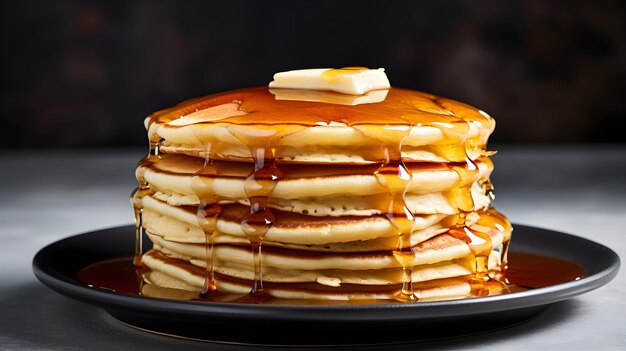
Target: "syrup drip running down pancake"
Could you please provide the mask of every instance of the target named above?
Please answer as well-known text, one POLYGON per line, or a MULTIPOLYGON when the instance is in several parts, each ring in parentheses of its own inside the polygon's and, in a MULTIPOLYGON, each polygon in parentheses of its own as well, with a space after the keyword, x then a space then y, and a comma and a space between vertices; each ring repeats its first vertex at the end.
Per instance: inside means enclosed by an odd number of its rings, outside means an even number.
POLYGON ((137 220, 135 265, 142 267, 143 294, 160 296, 166 288, 210 298, 239 293, 234 302, 262 303, 270 298, 316 300, 393 300, 411 303, 422 299, 453 298, 494 294, 506 287, 497 280, 505 261, 512 229, 507 219, 491 207, 494 189, 488 179, 494 167, 485 145, 495 126, 494 120, 482 111, 462 103, 416 91, 390 87, 383 70, 350 67, 342 69, 321 69, 278 73, 270 87, 247 88, 190 100, 153 114, 145 120, 150 142, 150 152, 137 166, 138 189, 131 195, 137 220), (141 239, 145 231, 154 247, 144 254, 141 239))

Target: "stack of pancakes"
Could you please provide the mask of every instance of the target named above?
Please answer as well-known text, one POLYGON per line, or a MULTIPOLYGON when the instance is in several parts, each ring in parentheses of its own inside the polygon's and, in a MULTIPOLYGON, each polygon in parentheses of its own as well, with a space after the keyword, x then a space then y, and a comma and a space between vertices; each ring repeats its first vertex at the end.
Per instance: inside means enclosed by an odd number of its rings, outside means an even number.
POLYGON ((142 276, 149 287, 161 287, 193 292, 246 294, 252 292, 283 299, 339 300, 397 299, 407 301, 407 294, 420 299, 459 297, 484 294, 484 287, 500 269, 512 228, 505 219, 490 206, 492 163, 486 150, 487 139, 495 126, 493 119, 483 112, 462 103, 411 90, 393 88, 376 92, 376 100, 368 101, 367 94, 352 102, 343 94, 326 93, 320 97, 310 92, 298 100, 298 92, 271 90, 261 87, 226 92, 192 100, 152 115, 145 121, 152 145, 151 154, 139 163, 136 174, 141 186, 134 199, 140 223, 154 246, 140 258, 147 269, 142 276))

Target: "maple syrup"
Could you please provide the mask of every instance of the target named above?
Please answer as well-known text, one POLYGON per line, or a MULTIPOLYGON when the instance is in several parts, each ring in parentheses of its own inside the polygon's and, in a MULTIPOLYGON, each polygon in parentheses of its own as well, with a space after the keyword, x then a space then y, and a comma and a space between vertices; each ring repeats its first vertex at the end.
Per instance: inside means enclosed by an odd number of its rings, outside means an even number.
MULTIPOLYGON (((388 286, 384 289, 397 289, 396 300, 400 302, 413 302, 417 300, 412 284, 413 266, 415 254, 410 242, 415 216, 406 206, 405 197, 411 178, 411 172, 420 169, 448 168, 457 174, 458 182, 448 195, 458 211, 458 221, 447 233, 466 242, 474 258, 473 274, 469 278, 473 296, 484 296, 497 275, 489 271, 489 255, 493 249, 490 232, 494 227, 502 233, 510 233, 511 227, 507 219, 492 208, 479 210, 480 218, 476 226, 468 225, 466 216, 476 212, 471 189, 478 180, 485 194, 493 199, 493 187, 488 179, 478 179, 478 167, 470 157, 470 153, 488 156, 492 153, 485 150, 487 139, 494 126, 494 121, 482 111, 448 99, 406 89, 390 88, 382 101, 353 106, 311 101, 278 100, 265 86, 225 92, 191 100, 153 114, 147 120, 150 142, 150 152, 139 164, 137 170, 138 187, 131 196, 136 218, 136 244, 134 260, 135 270, 141 269, 143 223, 141 198, 154 192, 143 176, 144 170, 172 160, 160 153, 161 140, 154 128, 195 112, 227 104, 237 104, 239 112, 210 118, 196 123, 219 125, 248 148, 251 162, 231 162, 218 152, 220 141, 215 137, 193 131, 202 146, 199 156, 204 158, 204 163, 192 177, 191 186, 200 203, 195 210, 198 225, 204 230, 207 262, 205 283, 199 299, 214 300, 222 296, 215 279, 214 239, 218 234, 217 221, 225 215, 224 204, 234 200, 217 196, 212 181, 219 176, 235 176, 245 178, 244 191, 249 210, 237 217, 252 251, 254 276, 250 294, 234 300, 247 303, 266 303, 270 298, 264 289, 263 270, 263 240, 281 214, 269 205, 277 182, 281 179, 343 174, 372 174, 387 193, 377 205, 397 233, 397 245, 392 254, 404 272, 401 287, 388 286), (353 165, 327 165, 297 164, 284 159, 285 139, 308 128, 334 124, 346 125, 364 137, 374 147, 363 147, 360 156, 371 164, 353 165), (417 127, 430 127, 440 132, 441 138, 433 144, 420 147, 450 162, 443 163, 409 162, 403 157, 405 142, 417 127), (478 129, 477 133, 470 133, 471 125, 478 129)), ((344 74, 362 71, 362 66, 325 71, 323 78, 332 81, 344 74)), ((92 277, 98 270, 93 267, 80 275, 82 281, 94 286, 102 285, 92 277)), ((507 234, 501 249, 501 261, 506 264, 509 238, 507 234)), ((298 252, 299 256, 313 254, 298 252)), ((505 284, 501 278, 496 282, 505 284)))
POLYGON ((146 180, 143 175, 143 171, 151 165, 157 162, 160 158, 160 153, 159 148, 162 140, 149 139, 149 152, 138 164, 136 170, 136 177, 139 184, 137 188, 131 193, 130 200, 134 211, 135 223, 135 239, 134 264, 138 266, 141 265, 141 256, 143 252, 143 245, 142 245, 144 233, 143 222, 143 210, 142 199, 143 197, 152 193, 149 183, 146 180))
POLYGON ((196 210, 196 217, 199 226, 203 231, 205 237, 206 257, 206 264, 207 270, 204 285, 200 293, 201 297, 208 299, 212 298, 219 294, 214 277, 215 272, 214 251, 214 238, 218 235, 217 228, 217 223, 218 219, 222 213, 222 208, 219 203, 219 199, 212 190, 214 178, 218 173, 213 161, 210 156, 212 141, 204 141, 204 165, 192 176, 191 183, 191 187, 198 198, 200 203, 196 210))
MULTIPOLYGON (((504 281, 507 287, 500 293, 508 293, 546 287, 578 280, 584 277, 585 272, 581 267, 571 262, 556 258, 528 253, 514 251, 509 253, 509 260, 503 272, 504 281)), ((122 257, 95 263, 86 267, 77 273, 77 279, 86 286, 105 289, 128 295, 142 295, 143 280, 137 277, 148 271, 146 267, 137 267, 133 265, 133 257, 122 257)), ((256 299, 233 293, 222 293, 217 296, 213 295, 206 297, 198 295, 192 299, 199 301, 211 301, 245 303, 274 303, 302 305, 337 304, 390 303, 395 300, 382 300, 377 301, 363 300, 333 301, 303 300, 279 300, 266 295, 261 299, 256 299)), ((375 286, 371 288, 380 292, 396 291, 399 286, 375 286)), ((299 289, 305 289, 310 286, 305 283, 296 284, 299 289)), ((348 285, 341 288, 349 291, 355 287, 348 285)), ((234 279, 222 275, 220 279, 234 279)), ((403 303, 400 299, 395 302, 403 303)), ((271 288, 272 283, 268 283, 271 288)))

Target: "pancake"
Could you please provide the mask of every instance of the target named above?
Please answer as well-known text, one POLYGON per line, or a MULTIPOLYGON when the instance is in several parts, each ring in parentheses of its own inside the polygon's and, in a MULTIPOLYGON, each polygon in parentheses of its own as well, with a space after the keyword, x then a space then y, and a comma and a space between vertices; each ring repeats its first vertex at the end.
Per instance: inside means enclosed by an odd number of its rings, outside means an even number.
MULTIPOLYGON (((354 252, 329 252, 306 250, 300 250, 295 246, 287 247, 274 245, 270 242, 265 242, 263 250, 264 267, 281 267, 287 269, 316 270, 321 269, 335 269, 364 270, 401 267, 400 263, 396 260, 392 251, 354 252)), ((471 250, 465 242, 446 234, 442 234, 411 247, 414 253, 412 266, 436 263, 443 261, 462 258, 472 254, 471 250)), ((182 258, 188 261, 193 259, 206 261, 211 250, 207 250, 206 245, 175 242, 166 240, 159 236, 149 233, 148 235, 157 250, 182 258)), ((220 243, 213 246, 214 260, 252 265, 253 259, 249 245, 226 243, 220 243)), ((503 236, 497 232, 492 232, 492 242, 496 248, 502 243, 503 236)))
MULTIPOLYGON (((376 239, 383 239, 388 238, 390 240, 378 240, 379 245, 397 247, 397 232, 390 223, 383 215, 373 216, 316 217, 298 214, 280 212, 279 218, 265 234, 265 240, 290 244, 317 245, 358 241, 362 243, 357 247, 353 247, 354 250, 367 250, 366 242, 376 239)), ((150 232, 161 235, 172 241, 195 243, 206 243, 206 237, 196 215, 197 207, 190 206, 178 207, 172 206, 147 195, 143 200, 143 225, 150 232)), ((223 205, 223 215, 218 218, 208 218, 200 219, 202 226, 207 227, 216 225, 219 236, 232 236, 241 238, 247 242, 241 222, 245 215, 250 211, 249 207, 237 204, 223 205)), ((418 243, 436 234, 448 230, 456 221, 456 216, 448 216, 440 214, 416 216, 411 239, 418 243)), ((352 247, 353 243, 346 246, 352 247)))
MULTIPOLYGON (((138 165, 135 173, 140 185, 132 196, 137 222, 137 239, 146 234, 153 248, 141 256, 140 240, 136 249, 135 263, 143 266, 143 295, 193 299, 194 293, 227 295, 226 300, 237 301, 235 295, 250 293, 255 302, 259 296, 295 300, 396 300, 401 302, 471 296, 498 291, 502 285, 496 279, 505 262, 512 229, 508 220, 491 206, 494 190, 489 178, 494 168, 486 144, 496 122, 483 111, 459 102, 416 91, 397 88, 367 90, 360 95, 298 89, 289 82, 289 89, 258 87, 219 93, 187 101, 149 116, 145 121, 151 152, 138 165)), ((369 84, 357 81, 356 76, 344 77, 367 69, 330 70, 361 89, 369 84)), ((316 77, 321 85, 339 89, 331 78, 316 77)))
MULTIPOLYGON (((284 177, 274 183, 270 200, 270 206, 279 210, 303 213, 313 216, 368 215, 384 213, 388 192, 375 176, 376 167, 367 166, 353 167, 342 167, 310 166, 304 167, 284 165, 280 167, 284 177)), ((138 175, 150 183, 153 191, 157 192, 160 199, 172 204, 189 205, 196 205, 200 203, 197 192, 206 197, 216 197, 224 201, 236 201, 249 206, 244 184, 247 178, 253 170, 253 165, 229 162, 214 162, 215 175, 202 175, 203 160, 179 155, 165 155, 159 161, 141 166, 138 170, 138 175)), ((439 213, 448 214, 459 213, 455 205, 456 189, 459 185, 460 177, 454 170, 440 164, 410 164, 406 167, 411 173, 411 180, 406 188, 405 200, 412 213, 427 214, 439 213)), ((476 161, 477 172, 472 179, 472 194, 475 211, 488 205, 489 200, 483 192, 480 180, 488 179, 493 167, 492 163, 486 157, 476 161)))
MULTIPOLYGON (((302 272, 268 269, 265 284, 270 294, 277 298, 288 299, 357 300, 379 299, 386 300, 393 299, 399 288, 402 278, 400 270, 385 270, 359 275, 353 271, 302 272)), ((470 293, 471 287, 466 278, 471 274, 471 263, 467 259, 454 262, 444 262, 440 264, 417 267, 413 272, 414 290, 420 299, 464 297, 470 293)), ((205 270, 181 259, 170 257, 152 249, 144 255, 144 263, 152 269, 143 276, 148 284, 177 290, 199 293, 205 282, 205 270)), ((216 281, 225 292, 244 294, 248 292, 252 284, 251 271, 243 274, 224 268, 223 273, 216 273, 216 281)), ((180 298, 190 299, 195 296, 178 292, 180 298)), ((492 262, 495 266, 496 257, 492 262)))
POLYGON ((388 145, 403 145, 402 158, 406 160, 434 162, 463 162, 468 154, 473 160, 481 156, 488 137, 495 127, 495 121, 484 112, 459 102, 425 93, 392 87, 382 102, 349 106, 337 104, 322 104, 305 101, 276 100, 274 96, 265 86, 216 94, 187 101, 175 107, 157 112, 147 118, 145 122, 151 140, 162 140, 161 149, 167 153, 183 153, 195 156, 203 156, 208 142, 213 146, 209 152, 212 159, 220 159, 249 162, 253 159, 249 144, 244 140, 247 136, 257 134, 260 129, 271 135, 278 160, 303 163, 337 163, 360 164, 377 162, 385 157, 379 140, 385 140, 388 145), (407 127, 398 132, 400 126, 407 127))

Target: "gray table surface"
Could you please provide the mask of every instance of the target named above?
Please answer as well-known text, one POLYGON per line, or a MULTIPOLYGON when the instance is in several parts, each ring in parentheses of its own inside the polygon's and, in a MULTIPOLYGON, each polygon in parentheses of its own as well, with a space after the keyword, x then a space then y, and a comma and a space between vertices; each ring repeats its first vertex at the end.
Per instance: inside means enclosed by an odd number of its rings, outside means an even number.
MULTIPOLYGON (((94 149, 90 150, 52 150, 6 151, 0 154, 0 237, 2 244, 0 254, 0 349, 14 350, 106 350, 165 349, 188 350, 205 348, 223 350, 247 348, 243 346, 194 342, 138 331, 122 325, 98 308, 69 299, 52 291, 38 282, 31 271, 31 258, 42 247, 59 239, 78 233, 132 223, 132 215, 128 195, 135 186, 134 167, 143 150, 94 149)), ((496 207, 514 222, 566 232, 588 238, 610 247, 622 257, 626 258, 626 145, 607 145, 525 146, 495 145, 499 152, 494 158, 496 168, 492 179, 496 187, 496 207)), ((611 283, 597 290, 552 306, 537 317, 519 326, 468 337, 418 344, 390 345, 389 350, 426 348, 431 349, 449 349, 512 350, 524 349, 611 350, 626 350, 626 276, 622 271, 611 283)))

